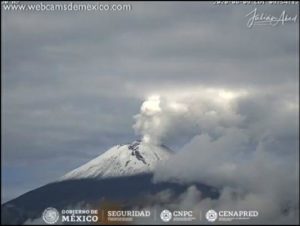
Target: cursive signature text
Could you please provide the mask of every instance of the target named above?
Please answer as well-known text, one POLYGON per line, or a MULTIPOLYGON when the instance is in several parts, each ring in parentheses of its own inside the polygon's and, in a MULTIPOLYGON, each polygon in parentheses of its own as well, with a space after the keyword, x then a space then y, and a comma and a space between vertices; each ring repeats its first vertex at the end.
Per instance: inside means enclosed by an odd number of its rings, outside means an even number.
POLYGON ((247 23, 247 27, 251 28, 256 25, 265 25, 276 26, 280 24, 283 25, 288 22, 292 22, 296 23, 298 16, 297 14, 293 16, 288 15, 284 9, 281 14, 278 16, 274 16, 270 14, 260 13, 259 14, 256 7, 255 9, 248 13, 245 17, 248 17, 249 19, 247 23))

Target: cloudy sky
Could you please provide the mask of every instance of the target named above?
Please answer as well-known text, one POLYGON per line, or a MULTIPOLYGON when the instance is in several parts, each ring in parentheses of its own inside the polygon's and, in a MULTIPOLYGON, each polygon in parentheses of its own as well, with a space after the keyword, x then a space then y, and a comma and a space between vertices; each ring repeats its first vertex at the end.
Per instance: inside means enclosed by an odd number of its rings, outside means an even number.
MULTIPOLYGON (((195 146, 202 145, 218 153, 220 146, 228 147, 230 155, 235 155, 244 140, 250 141, 241 148, 257 150, 258 145, 287 150, 287 160, 295 160, 299 143, 298 113, 299 69, 299 22, 248 28, 246 15, 257 7, 259 12, 279 16, 284 9, 290 16, 299 15, 299 8, 295 6, 231 6, 219 6, 212 3, 194 2, 133 2, 130 11, 72 12, 2 11, 2 159, 2 202, 12 199, 25 192, 50 182, 98 155, 113 145, 130 142, 150 131, 143 127, 143 113, 139 110, 144 101, 158 95, 166 113, 158 116, 167 121, 161 129, 162 141, 180 153, 182 148, 191 158, 195 155, 195 146), (177 104, 176 110, 170 110, 168 103, 177 104), (209 112, 218 116, 209 118, 202 116, 209 112), (268 136, 277 141, 276 145, 268 141, 268 136), (223 140, 212 142, 209 137, 216 139, 221 136, 223 140), (235 136, 239 136, 234 142, 230 142, 235 136), (261 144, 262 137, 268 142, 261 144)), ((198 177, 193 169, 178 173, 191 175, 190 180, 206 180, 212 184, 227 183, 237 184, 225 176, 215 172, 198 177)), ((172 176, 167 166, 162 174, 167 178, 172 176)), ((205 161, 213 159, 215 155, 206 155, 205 161)), ((288 178, 286 183, 294 183, 296 178, 288 178)), ((221 159, 231 162, 227 154, 221 159)), ((150 129, 151 135, 157 131, 155 127, 150 129)), ((255 162, 260 159, 256 153, 255 162)), ((241 170, 247 171, 247 166, 241 170)))

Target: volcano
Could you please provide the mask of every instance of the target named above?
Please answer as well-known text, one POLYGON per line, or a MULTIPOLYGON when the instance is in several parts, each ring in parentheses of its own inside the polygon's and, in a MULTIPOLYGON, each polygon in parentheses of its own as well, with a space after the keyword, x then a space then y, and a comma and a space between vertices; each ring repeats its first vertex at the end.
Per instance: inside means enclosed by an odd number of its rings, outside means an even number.
POLYGON ((152 172, 159 161, 164 161, 168 159, 173 153, 170 149, 165 146, 161 145, 156 145, 144 143, 140 141, 135 141, 130 144, 122 145, 116 145, 94 159, 72 171, 63 176, 61 180, 79 179, 88 178, 98 179, 116 177, 125 176, 129 176, 152 172))
POLYGON ((146 208, 150 206, 162 206, 169 202, 164 199, 157 198, 166 191, 170 194, 169 199, 170 202, 186 192, 190 186, 195 186, 201 193, 203 197, 217 198, 219 194, 215 188, 199 183, 193 183, 185 184, 167 181, 161 182, 153 182, 153 172, 158 164, 162 164, 175 153, 164 145, 156 145, 140 142, 142 141, 135 141, 129 144, 119 145, 114 146, 102 154, 83 165, 71 171, 52 183, 43 186, 28 192, 14 199, 3 204, 1 214, 1 223, 7 225, 44 223, 41 218, 44 210, 49 207, 55 208, 59 211, 66 209, 87 209, 91 207, 104 210, 109 202, 121 209, 146 208))

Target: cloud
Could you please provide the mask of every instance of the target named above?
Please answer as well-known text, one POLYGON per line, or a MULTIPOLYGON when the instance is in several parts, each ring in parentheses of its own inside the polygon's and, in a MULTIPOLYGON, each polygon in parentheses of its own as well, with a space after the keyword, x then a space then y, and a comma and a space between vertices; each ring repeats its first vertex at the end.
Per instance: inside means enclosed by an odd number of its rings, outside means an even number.
MULTIPOLYGON (((223 108, 217 108, 216 114, 221 113, 222 117, 214 119, 212 124, 207 122, 207 117, 202 118, 206 111, 194 111, 193 118, 188 121, 199 122, 198 134, 193 137, 179 152, 166 162, 158 167, 155 174, 155 181, 163 181, 168 180, 177 181, 181 183, 200 182, 214 186, 220 189, 222 195, 216 200, 203 199, 199 198, 197 202, 198 207, 202 209, 231 210, 252 209, 260 211, 260 216, 254 223, 267 223, 280 221, 284 224, 298 222, 299 206, 299 138, 298 118, 299 108, 294 101, 282 97, 278 93, 268 94, 261 92, 245 95, 240 98, 232 99, 234 108, 230 108, 230 114, 224 114, 223 108)), ((211 103, 215 102, 216 95, 211 95, 208 102, 198 102, 199 109, 210 111, 211 103)), ((172 127, 170 134, 174 130, 182 131, 180 127, 172 127)), ((186 121, 184 116, 176 120, 186 121)), ((227 108, 232 105, 226 104, 227 108)), ((224 104, 224 100, 219 102, 224 104)))

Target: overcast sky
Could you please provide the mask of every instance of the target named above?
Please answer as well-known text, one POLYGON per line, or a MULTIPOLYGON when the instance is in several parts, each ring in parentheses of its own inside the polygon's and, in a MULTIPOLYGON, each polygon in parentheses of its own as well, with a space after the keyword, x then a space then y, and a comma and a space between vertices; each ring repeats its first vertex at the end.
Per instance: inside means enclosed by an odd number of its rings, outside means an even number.
MULTIPOLYGON (((271 99, 265 98, 259 105, 274 107, 273 97, 286 101, 292 105, 298 104, 299 71, 299 22, 273 26, 255 26, 248 29, 247 24, 249 18, 244 16, 257 6, 217 6, 212 3, 194 2, 133 2, 131 11, 113 12, 40 12, 2 11, 2 149, 2 201, 6 201, 32 189, 50 182, 98 155, 113 145, 130 142, 137 138, 132 127, 135 122, 133 116, 139 113, 141 104, 151 94, 164 94, 173 95, 197 90, 201 87, 232 90, 246 90, 252 94, 264 92, 270 95, 271 99)), ((258 11, 278 16, 284 9, 291 17, 300 12, 297 6, 258 6, 258 11)), ((167 145, 179 151, 187 131, 179 132, 166 139, 167 145)), ((241 111, 253 112, 251 105, 245 104, 241 111)), ((266 107, 260 114, 271 114, 266 107)))

